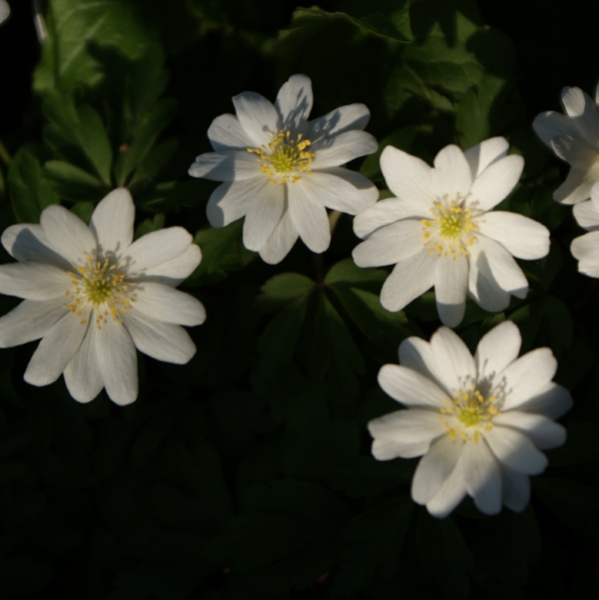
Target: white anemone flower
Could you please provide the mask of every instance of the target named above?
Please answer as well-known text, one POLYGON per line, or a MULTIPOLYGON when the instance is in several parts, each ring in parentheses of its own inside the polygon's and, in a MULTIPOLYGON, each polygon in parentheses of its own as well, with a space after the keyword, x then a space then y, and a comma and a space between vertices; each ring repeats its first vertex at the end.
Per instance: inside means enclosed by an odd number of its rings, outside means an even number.
POLYGON ((329 247, 331 234, 326 208, 356 215, 378 199, 378 190, 370 181, 358 173, 340 167, 347 162, 376 151, 378 144, 373 136, 363 131, 371 115, 364 104, 354 104, 340 107, 324 116, 311 121, 307 120, 313 104, 311 81, 306 75, 294 75, 281 87, 274 105, 260 94, 245 92, 233 98, 236 115, 224 114, 215 119, 207 132, 215 152, 199 155, 189 169, 189 175, 225 182, 214 190, 207 205, 207 217, 212 226, 218 228, 244 217, 243 240, 246 249, 259 252, 265 262, 275 264, 282 261, 300 236, 311 251, 321 253, 329 247))
POLYGON ((590 232, 574 239, 571 244, 571 251, 574 257, 579 261, 578 268, 579 272, 594 278, 599 278, 599 181, 591 189, 590 200, 575 205, 573 209, 573 213, 579 225, 590 232))
POLYGON ((5 0, 0 0, 0 24, 4 22, 10 15, 10 7, 7 1, 5 0))
POLYGON ((442 326, 432 337, 430 343, 415 337, 408 338, 399 347, 400 365, 388 364, 381 368, 378 379, 384 391, 409 409, 390 413, 369 422, 368 427, 373 438, 372 453, 379 460, 421 457, 413 478, 411 492, 414 501, 427 507, 430 514, 441 518, 446 516, 469 494, 479 510, 490 515, 499 513, 503 504, 517 513, 525 509, 530 497, 530 476, 542 473, 547 465, 547 457, 540 451, 562 445, 567 437, 564 427, 553 421, 570 409, 572 402, 569 391, 551 381, 558 365, 549 348, 538 348, 518 358, 521 342, 520 332, 513 322, 506 321, 490 331, 480 340, 474 358, 459 337, 450 329, 442 326))
POLYGON ((455 145, 444 147, 435 158, 433 168, 420 159, 390 146, 386 147, 381 156, 380 165, 388 187, 397 196, 376 203, 354 218, 354 232, 364 240, 351 253, 357 265, 361 267, 396 265, 382 287, 380 301, 389 311, 399 311, 434 285, 438 312, 443 324, 454 327, 462 321, 467 293, 484 309, 493 312, 504 310, 509 304, 511 295, 524 299, 528 290, 527 279, 513 257, 530 260, 544 257, 549 252, 549 232, 543 225, 519 214, 491 210, 509 194, 517 183, 523 168, 522 156, 507 156, 508 144, 504 138, 498 137, 486 140, 464 152, 455 145))
POLYGON ((593 184, 599 181, 599 84, 595 93, 595 102, 583 91, 576 87, 564 87, 561 98, 566 115, 551 111, 538 114, 533 123, 533 128, 542 141, 560 158, 570 164, 571 168, 565 181, 553 194, 554 199, 565 204, 575 204, 588 199, 593 184))
POLYGON ((19 224, 8 227, 1 236, 2 245, 19 262, 0 266, 0 293, 25 298, 16 308, 0 319, 0 347, 11 347, 42 338, 24 373, 24 380, 38 387, 55 382, 62 373, 71 396, 81 402, 90 402, 105 387, 108 395, 116 404, 124 405, 133 402, 138 394, 138 384, 136 348, 155 359, 178 364, 187 363, 196 352, 195 344, 181 325, 192 326, 200 324, 205 320, 205 308, 195 297, 175 289, 195 268, 201 260, 200 250, 186 230, 180 227, 172 227, 150 233, 133 242, 135 207, 129 191, 121 187, 107 195, 94 209, 89 227, 64 207, 53 205, 43 210, 39 224, 19 224))

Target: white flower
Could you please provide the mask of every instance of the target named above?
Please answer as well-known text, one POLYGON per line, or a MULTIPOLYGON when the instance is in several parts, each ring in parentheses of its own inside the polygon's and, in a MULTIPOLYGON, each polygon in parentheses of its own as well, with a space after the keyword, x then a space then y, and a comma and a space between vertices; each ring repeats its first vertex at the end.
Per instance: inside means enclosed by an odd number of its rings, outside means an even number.
POLYGON ((555 200, 568 204, 575 204, 588 199, 593 184, 599 180, 599 85, 597 86, 594 102, 584 91, 576 87, 564 87, 561 98, 566 115, 550 111, 538 115, 533 122, 533 128, 542 141, 555 152, 557 156, 570 164, 571 169, 565 181, 553 194, 555 200))
POLYGON ((215 118, 207 132, 215 152, 199 155, 188 171, 190 175, 225 182, 213 191, 207 206, 208 220, 213 227, 223 227, 244 216, 243 241, 248 250, 257 251, 267 263, 276 264, 286 256, 299 236, 312 252, 321 253, 330 246, 330 230, 326 207, 354 215, 375 202, 379 191, 370 181, 358 173, 339 167, 358 157, 373 153, 378 148, 374 136, 362 131, 369 119, 368 108, 361 104, 343 106, 311 122, 307 121, 313 102, 311 80, 305 75, 294 75, 281 87, 274 105, 258 93, 245 92, 232 99, 237 115, 225 114, 215 118))
POLYGON ((573 212, 578 224, 589 232, 573 240, 570 248, 573 256, 579 260, 578 269, 580 272, 591 277, 599 278, 599 181, 591 189, 590 200, 578 204, 573 207, 573 212))
POLYGON ((507 156, 508 142, 497 136, 463 152, 455 145, 447 146, 436 155, 433 169, 420 159, 389 146, 382 153, 380 163, 388 187, 397 197, 380 201, 354 218, 354 232, 364 241, 353 250, 353 258, 359 267, 370 267, 397 264, 383 285, 380 302, 389 311, 398 311, 434 285, 438 310, 442 323, 452 327, 458 325, 463 318, 467 293, 483 308, 492 312, 504 310, 509 304, 510 294, 523 299, 527 295, 528 281, 512 256, 524 259, 537 259, 547 255, 549 248, 549 231, 542 225, 521 215, 502 211, 489 212, 509 194, 519 179, 523 166, 523 159, 519 156, 507 156))
POLYGON ((0 0, 0 24, 2 23, 9 17, 10 13, 10 7, 7 1, 5 0, 0 0))
POLYGON ((507 321, 495 327, 482 338, 473 357, 459 337, 450 329, 442 327, 432 336, 430 343, 415 337, 408 338, 399 347, 400 365, 387 364, 381 368, 378 379, 382 389, 394 399, 408 407, 370 421, 368 428, 374 439, 371 452, 379 460, 423 456, 416 469, 412 483, 412 499, 438 518, 448 515, 466 495, 473 497, 476 506, 486 515, 500 512, 502 504, 517 512, 524 510, 530 495, 529 476, 543 472, 547 464, 547 457, 540 450, 562 446, 566 437, 565 428, 553 421, 571 408, 571 397, 567 389, 551 382, 558 364, 549 348, 536 349, 518 358, 521 341, 519 330, 512 322, 507 321))
POLYGON ((155 359, 180 364, 188 362, 196 350, 191 338, 180 325, 196 326, 205 320, 205 309, 197 299, 174 288, 190 274, 200 262, 201 252, 188 232, 178 226, 150 233, 133 242, 134 205, 128 190, 119 188, 106 196, 94 209, 89 228, 76 216, 63 207, 55 205, 47 208, 41 214, 40 225, 30 224, 13 225, 5 230, 1 239, 3 246, 19 262, 0 266, 0 292, 25 299, 15 309, 0 319, 0 347, 11 347, 42 338, 27 367, 24 378, 30 384, 41 386, 55 382, 63 372, 69 393, 80 402, 90 402, 105 387, 110 399, 122 405, 134 402, 138 393, 136 348, 155 359))

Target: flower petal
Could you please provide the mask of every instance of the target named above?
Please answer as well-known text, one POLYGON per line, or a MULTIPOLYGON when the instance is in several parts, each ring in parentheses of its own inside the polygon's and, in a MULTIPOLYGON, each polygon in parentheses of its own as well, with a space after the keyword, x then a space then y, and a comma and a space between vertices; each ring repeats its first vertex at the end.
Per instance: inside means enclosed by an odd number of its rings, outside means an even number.
POLYGON ((252 92, 245 92, 236 96, 232 99, 238 119, 242 127, 253 142, 255 147, 259 147, 263 145, 268 146, 272 139, 271 134, 276 135, 281 128, 281 122, 277 111, 271 102, 258 93, 252 92))
POLYGON ((275 230, 266 243, 261 249, 259 253, 262 259, 269 264, 277 264, 282 261, 289 252, 297 240, 299 235, 293 224, 289 211, 285 210, 281 219, 275 230))
POLYGON ((413 300, 421 295, 433 286, 437 257, 429 253, 428 249, 423 249, 410 258, 397 264, 382 286, 380 300, 383 307, 390 311, 398 311, 402 309, 413 300))
POLYGON ((592 147, 596 148, 599 140, 599 113, 595 104, 587 93, 576 87, 565 87, 562 92, 561 99, 566 112, 579 133, 592 147))
POLYGON ((542 258, 548 254, 550 242, 548 229, 538 222, 519 214, 500 211, 495 211, 487 213, 477 221, 480 233, 498 242, 506 248, 510 254, 518 258, 530 260, 542 258))
MULTIPOLYGON (((573 214, 579 226, 589 231, 594 231, 599 229, 599 193, 598 193, 595 200, 592 196, 590 200, 581 202, 573 206, 573 214)), ((599 187, 596 183, 591 190, 591 194, 593 194, 595 189, 599 191, 599 187)))
POLYGON ((388 198, 377 202, 359 214, 354 218, 353 225, 354 231, 357 236, 363 239, 378 229, 390 224, 404 219, 413 218, 421 219, 430 217, 430 212, 427 207, 414 201, 406 200, 402 200, 398 198, 388 198))
POLYGON ((506 198, 516 185, 521 175, 524 165, 524 161, 521 156, 511 155, 500 159, 489 166, 475 179, 470 190, 471 194, 468 200, 468 205, 473 206, 483 211, 489 211, 506 198))
POLYGON ((474 360, 468 348, 458 335, 447 327, 440 327, 432 336, 430 342, 435 362, 435 374, 452 396, 464 387, 464 382, 470 380, 476 380, 476 369, 474 360))
POLYGON ((566 431, 563 426, 548 418, 542 415, 513 410, 503 412, 494 418, 494 424, 515 429, 523 433, 541 450, 549 449, 558 447, 564 444, 566 440, 566 431))
POLYGON ((369 109, 363 104, 354 104, 342 106, 310 122, 310 126, 308 138, 313 142, 351 130, 363 130, 368 123, 370 116, 369 109))
POLYGON ((1 238, 3 246, 14 258, 20 262, 39 262, 52 265, 65 270, 71 268, 71 263, 51 249, 48 241, 40 225, 34 224, 17 224, 8 227, 3 233, 1 238))
POLYGON ((590 198, 591 190, 593 186, 599 179, 599 161, 589 170, 584 170, 573 168, 570 170, 564 182, 552 195, 555 200, 564 204, 576 204, 590 198))
POLYGON ((443 406, 447 396, 444 391, 432 381, 425 376, 411 369, 401 365, 387 364, 380 369, 378 376, 378 381, 382 389, 395 400, 409 407, 428 407, 439 408, 443 406))
POLYGON ((552 138, 551 147, 557 156, 567 162, 573 167, 579 169, 587 170, 593 166, 597 159, 597 151, 590 146, 583 140, 567 135, 563 135, 552 138))
POLYGON ((144 276, 139 278, 139 281, 152 281, 166 285, 176 287, 190 275, 201 262, 201 249, 195 244, 191 244, 188 249, 178 256, 155 267, 146 270, 144 276))
POLYGON ((599 231, 594 231, 575 238, 572 242, 570 248, 572 255, 579 260, 578 271, 591 277, 599 277, 599 231))
POLYGON ((219 228, 224 227, 246 215, 252 203, 256 197, 260 195, 268 184, 267 178, 263 177, 258 177, 248 180, 228 182, 222 184, 213 191, 208 202, 206 211, 209 223, 212 227, 219 228))
POLYGON ((451 257, 441 256, 437 262, 434 286, 438 313, 443 324, 449 327, 455 327, 463 320, 468 282, 468 261, 464 258, 455 259, 451 257))
POLYGON ((98 329, 92 324, 88 329, 86 334, 80 347, 65 369, 64 374, 65 382, 71 396, 79 402, 86 403, 91 401, 102 391, 104 384, 101 373, 96 352, 96 345, 95 336, 98 329))
POLYGON ((467 493, 474 499, 475 504, 480 511, 488 515, 498 514, 501 510, 502 504, 502 481, 500 467, 492 452, 484 441, 476 443, 465 443, 462 453, 466 488, 467 493))
POLYGON ((90 228, 97 239, 98 244, 104 252, 110 251, 119 253, 130 246, 133 240, 134 229, 135 207, 130 192, 125 188, 116 188, 98 203, 91 217, 90 228))
POLYGON ((284 83, 280 89, 275 102, 275 107, 278 111, 280 115, 282 123, 282 129, 286 131, 291 131, 295 136, 299 133, 305 135, 308 130, 308 126, 306 122, 312 108, 313 100, 312 86, 310 78, 304 75, 297 74, 290 77, 288 81, 284 83))
POLYGON ((533 122, 533 127, 536 133, 543 142, 549 147, 551 147, 551 140, 556 137, 563 135, 579 136, 578 131, 569 117, 557 112, 548 111, 538 115, 533 122))
POLYGON ((215 118, 212 122, 208 130, 207 134, 213 148, 216 152, 236 150, 244 151, 249 147, 253 147, 254 143, 242 127, 237 116, 230 114, 224 114, 215 118))
POLYGON ((79 348, 87 331, 89 319, 89 308, 83 316, 69 312, 54 324, 43 337, 31 359, 24 374, 25 381, 36 386, 43 386, 52 383, 58 379, 79 348))
POLYGON ((51 248, 71 263, 76 263, 96 249, 97 243, 94 235, 81 219, 60 205, 51 205, 43 210, 40 217, 40 225, 51 248))
POLYGON ((0 293, 23 298, 42 301, 65 296, 65 292, 72 287, 71 278, 66 272, 49 264, 37 263, 11 263, 0 266, 0 293))
POLYGON ((407 458, 411 458, 421 456, 427 452, 430 446, 430 442, 417 442, 410 444, 403 441, 396 441, 390 440, 376 439, 372 441, 371 452, 378 461, 391 460, 398 457, 407 458))
POLYGON ((542 473, 545 469, 548 463, 546 456, 536 448, 527 436, 514 429, 497 425, 487 432, 484 432, 484 436, 492 451, 499 461, 520 473, 527 475, 534 475, 542 473))
POLYGON ((426 504, 427 509, 430 514, 438 518, 445 518, 457 507, 467 494, 464 463, 463 456, 461 455, 454 469, 435 496, 426 504))
POLYGON ((459 196, 463 198, 468 194, 472 185, 472 176, 469 164, 462 151, 458 146, 451 144, 442 149, 436 156, 434 160, 434 168, 432 181, 433 188, 436 196, 440 198, 447 194, 452 197, 459 196))
POLYGON ((552 419, 557 419, 571 409, 573 404, 570 392, 565 388, 557 384, 550 382, 529 400, 519 405, 518 410, 544 415, 552 419))
POLYGON ((215 181, 227 182, 234 181, 243 181, 261 176, 260 165, 255 154, 251 153, 246 150, 232 151, 210 152, 199 155, 189 168, 188 173, 194 177, 203 178, 215 181))
POLYGON ((349 130, 330 137, 323 138, 315 142, 310 146, 310 150, 316 154, 310 166, 314 170, 323 169, 340 166, 356 158, 374 153, 378 149, 378 144, 375 138, 369 133, 359 130, 349 130))
POLYGON ((508 307, 510 302, 510 293, 502 289, 494 276, 490 266, 488 258, 479 242, 473 245, 470 250, 471 254, 469 261, 470 266, 469 275, 468 291, 471 297, 484 309, 491 312, 498 312, 502 311, 508 307))
POLYGON ((178 257, 188 250, 193 241, 192 236, 184 228, 175 226, 151 232, 141 237, 130 246, 127 251, 127 255, 131 261, 131 269, 140 273, 159 266, 178 257))
POLYGON ((321 203, 328 208, 352 215, 357 214, 373 204, 378 198, 378 189, 369 180, 357 173, 343 168, 330 168, 325 171, 315 171, 312 176, 305 179, 304 185, 312 186, 314 194, 319 196, 321 203), (357 187, 355 183, 360 184, 361 188, 357 187))
POLYGON ((377 229, 363 242, 356 246, 352 252, 353 259, 358 267, 371 267, 395 264, 410 258, 421 250, 423 246, 423 235, 421 222, 413 219, 405 219, 377 229))
POLYGON ((313 187, 305 184, 304 178, 296 183, 286 184, 290 217, 295 228, 309 249, 316 253, 321 253, 329 247, 331 237, 327 211, 317 196, 313 187))
POLYGON ((195 345, 186 331, 178 325, 163 322, 145 316, 139 312, 128 312, 125 316, 125 324, 136 346, 141 352, 158 360, 176 364, 186 364, 192 358, 196 351, 195 345))
POLYGON ((243 227, 243 242, 246 248, 253 251, 258 251, 264 246, 274 231, 280 221, 286 205, 285 198, 285 186, 268 184, 262 186, 257 194, 251 198, 249 202, 243 227))
POLYGON ((492 163, 508 154, 509 145, 506 139, 502 137, 493 137, 482 142, 464 151, 464 155, 470 167, 473 180, 492 163))
POLYGON ((401 365, 418 372, 438 385, 444 392, 449 392, 444 387, 435 374, 436 369, 435 358, 430 343, 418 337, 413 336, 404 340, 399 347, 399 360, 401 365))
POLYGON ((484 335, 479 342, 474 356, 477 373, 477 380, 492 379, 518 358, 522 340, 520 332, 517 326, 511 321, 506 321, 496 326, 484 335))
POLYGON ((136 400, 138 392, 137 357, 134 343, 127 329, 119 322, 109 319, 95 333, 95 348, 99 369, 109 398, 118 405, 127 405, 136 400))
POLYGON ((529 477, 510 468, 505 465, 501 465, 501 469, 503 496, 503 502, 507 507, 516 512, 522 512, 528 504, 530 499, 530 481, 529 477))
POLYGON ((68 311, 64 306, 64 295, 51 300, 39 301, 25 300, 10 312, 0 318, 0 347, 5 348, 20 345, 43 337, 68 311))
POLYGON ((151 282, 144 282, 138 289, 133 310, 141 312, 146 316, 164 322, 190 326, 195 326, 203 323, 206 317, 205 309, 202 303, 190 294, 182 292, 171 287, 151 282))

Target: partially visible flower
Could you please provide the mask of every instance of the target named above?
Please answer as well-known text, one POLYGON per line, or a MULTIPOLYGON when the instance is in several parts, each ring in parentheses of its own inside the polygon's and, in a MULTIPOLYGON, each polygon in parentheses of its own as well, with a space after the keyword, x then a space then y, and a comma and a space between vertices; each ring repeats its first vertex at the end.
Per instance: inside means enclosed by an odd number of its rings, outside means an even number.
POLYGON ((378 190, 370 181, 358 173, 339 167, 358 157, 373 153, 377 148, 375 137, 361 130, 366 126, 370 114, 366 106, 359 104, 343 106, 313 121, 307 121, 313 102, 311 82, 306 75, 294 75, 281 87, 274 105, 264 97, 254 92, 245 92, 233 98, 236 115, 224 114, 215 119, 207 132, 215 152, 199 155, 189 169, 189 175, 225 182, 214 190, 207 205, 208 220, 213 227, 223 227, 245 216, 242 240, 247 249, 259 252, 263 260, 271 264, 277 264, 287 255, 299 236, 312 252, 321 253, 330 245, 330 229, 326 208, 356 215, 378 199, 378 190))
POLYGON ((0 24, 1 24, 9 17, 10 13, 10 7, 7 1, 5 0, 0 0, 0 24))
POLYGON ((469 494, 478 509, 490 515, 499 513, 503 504, 517 512, 524 510, 530 498, 529 475, 541 474, 547 466, 547 457, 540 451, 562 445, 567 437, 564 427, 553 421, 570 409, 572 402, 569 391, 551 381, 558 364, 549 348, 536 349, 518 358, 522 338, 514 323, 507 321, 495 327, 480 340, 474 358, 459 337, 450 329, 442 327, 432 336, 430 343, 416 337, 407 338, 399 347, 400 365, 387 364, 380 369, 378 380, 385 393, 409 408, 384 415, 369 422, 368 427, 373 438, 372 453, 379 460, 422 456, 414 475, 411 492, 414 501, 425 506, 435 517, 445 517, 469 494))
POLYGON ((56 381, 63 372, 69 393, 79 402, 90 402, 105 387, 108 395, 115 403, 123 405, 133 402, 138 394, 137 359, 135 348, 158 360, 180 364, 187 363, 197 350, 188 334, 180 325, 195 326, 205 320, 205 309, 197 299, 174 288, 190 275, 201 260, 200 250, 186 230, 178 226, 152 232, 133 242, 135 208, 129 191, 121 187, 106 196, 94 209, 89 227, 64 207, 53 205, 41 212, 40 225, 30 224, 13 225, 5 230, 1 239, 3 246, 19 262, 0 266, 0 293, 24 298, 23 302, 0 320, 0 347, 11 347, 42 338, 27 367, 23 378, 30 384, 44 386, 56 381))
POLYGON ((599 180, 599 85, 597 86, 594 102, 584 91, 576 87, 564 87, 561 98, 566 115, 551 111, 538 114, 533 123, 533 128, 542 141, 555 152, 557 156, 570 164, 571 168, 566 180, 553 194, 554 199, 565 204, 575 204, 588 199, 593 184, 599 180))
POLYGON ((591 277, 599 278, 599 181, 591 189, 590 200, 578 204, 573 207, 573 213, 579 225, 588 231, 588 233, 574 239, 571 244, 571 251, 574 257, 579 260, 578 271, 591 277))
POLYGON ((544 257, 549 252, 549 232, 543 225, 519 214, 501 211, 489 212, 509 194, 516 184, 523 169, 523 157, 513 155, 507 156, 508 142, 503 138, 496 136, 463 152, 456 145, 448 145, 437 154, 432 168, 422 160, 390 146, 383 151, 380 161, 382 171, 389 189, 398 197, 380 201, 354 218, 354 232, 364 240, 351 254, 359 267, 396 265, 382 287, 380 302, 389 311, 398 311, 434 285, 440 321, 453 328, 462 321, 467 293, 484 309, 493 312, 504 310, 509 305, 510 295, 525 298, 528 288, 527 279, 513 257, 530 260, 544 257))

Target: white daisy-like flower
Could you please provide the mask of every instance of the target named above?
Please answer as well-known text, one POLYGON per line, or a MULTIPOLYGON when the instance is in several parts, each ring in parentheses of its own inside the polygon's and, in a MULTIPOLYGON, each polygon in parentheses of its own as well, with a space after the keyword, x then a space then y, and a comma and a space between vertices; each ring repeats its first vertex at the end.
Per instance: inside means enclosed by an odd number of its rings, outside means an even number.
POLYGON ((2 23, 9 17, 10 13, 10 7, 7 1, 5 0, 0 0, 0 24, 2 23))
POLYGON ((524 510, 530 498, 529 475, 541 474, 547 466, 547 458, 540 450, 554 448, 564 443, 566 436, 564 427, 553 421, 570 409, 572 402, 569 391, 551 381, 557 368, 556 360, 549 348, 536 349, 518 358, 521 342, 520 332, 514 323, 507 321, 495 327, 480 340, 474 358, 459 337, 450 329, 442 326, 432 337, 430 343, 415 337, 408 338, 399 347, 400 365, 388 364, 380 369, 378 380, 385 393, 409 408, 387 414, 369 422, 368 427, 373 438, 372 453, 379 460, 422 456, 414 475, 411 492, 414 501, 425 506, 435 517, 445 517, 469 494, 480 511, 490 515, 500 512, 502 504, 517 512, 524 510))
POLYGON ((560 158, 570 164, 571 168, 565 181, 553 194, 554 199, 565 204, 575 204, 588 199, 594 183, 599 181, 599 84, 595 93, 595 102, 583 91, 576 87, 565 87, 562 92, 561 99, 566 115, 551 111, 538 114, 533 123, 533 128, 542 141, 560 158))
POLYGON ((64 374, 66 385, 72 397, 81 402, 92 401, 105 386, 108 395, 115 403, 123 405, 133 402, 138 394, 137 358, 136 349, 158 360, 180 364, 187 363, 196 352, 195 344, 180 325, 195 326, 206 320, 204 306, 194 297, 175 289, 195 268, 201 260, 200 250, 186 230, 180 227, 172 227, 150 233, 133 242, 135 207, 129 191, 120 187, 106 196, 94 209, 89 227, 64 207, 53 205, 43 210, 39 224, 21 224, 8 227, 1 236, 2 245, 19 262, 0 266, 0 293, 25 298, 16 308, 0 319, 0 347, 11 347, 42 338, 25 371, 24 380, 36 386, 48 385, 64 374))
POLYGON ((590 200, 579 203, 573 207, 573 213, 579 225, 589 232, 573 240, 570 248, 573 255, 579 261, 578 268, 579 272, 594 278, 599 278, 599 182, 592 187, 590 195, 590 200))
POLYGON ((397 312, 434 285, 438 311, 442 322, 453 328, 460 323, 464 314, 467 293, 484 309, 493 312, 504 310, 509 305, 510 295, 525 298, 528 288, 527 279, 513 257, 530 260, 544 257, 549 252, 549 232, 543 225, 519 214, 501 211, 489 212, 509 194, 516 184, 523 169, 523 159, 519 156, 507 156, 508 144, 504 138, 496 137, 485 141, 464 152, 455 145, 447 146, 436 155, 433 168, 420 159, 389 146, 381 154, 380 165, 388 187, 398 197, 381 200, 354 218, 354 232, 365 241, 355 247, 352 256, 359 267, 375 267, 396 264, 381 290, 381 303, 388 310, 397 312))
POLYGON ((281 87, 274 105, 260 94, 245 92, 233 98, 236 115, 224 114, 215 119, 207 132, 215 152, 199 155, 189 169, 189 175, 224 182, 212 193, 207 206, 207 216, 211 225, 218 228, 244 217, 243 242, 247 249, 259 252, 263 260, 271 264, 277 264, 287 255, 299 236, 313 253, 321 253, 329 247, 331 234, 326 208, 356 215, 378 199, 378 190, 370 181, 358 173, 340 167, 347 162, 376 151, 378 144, 373 136, 363 131, 371 115, 363 103, 343 106, 313 121, 307 121, 313 102, 311 82, 306 75, 294 75, 281 87))

